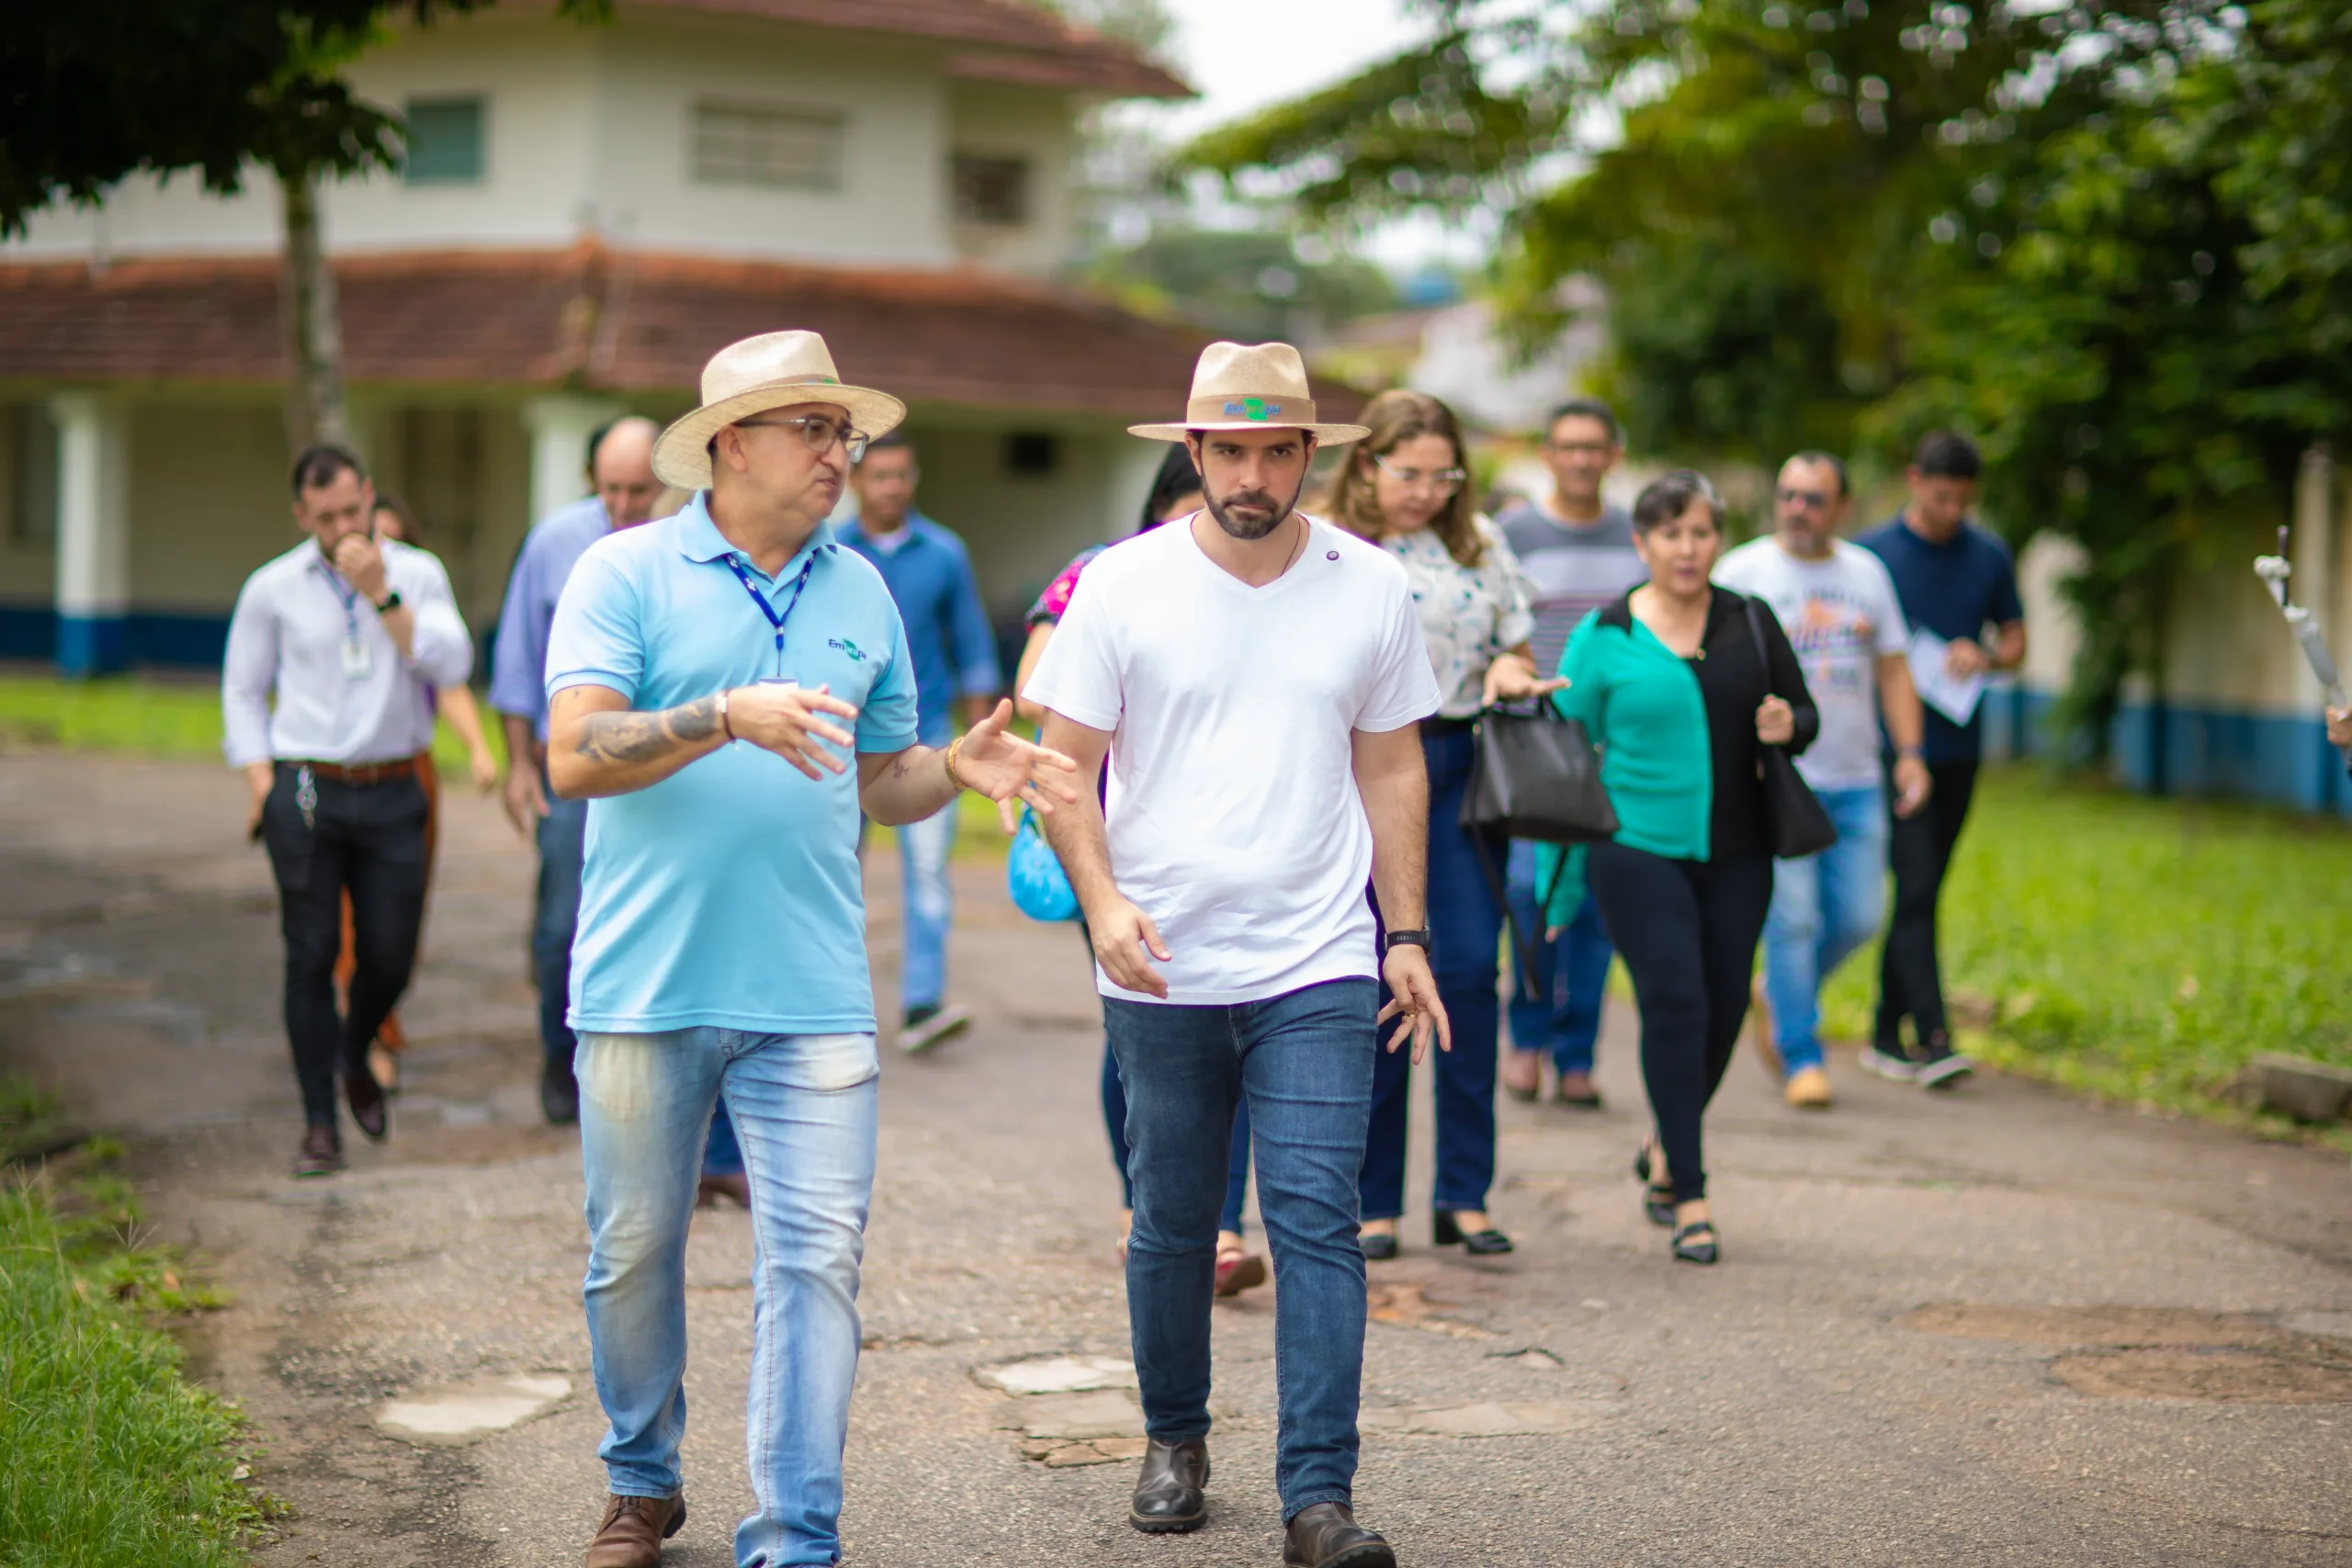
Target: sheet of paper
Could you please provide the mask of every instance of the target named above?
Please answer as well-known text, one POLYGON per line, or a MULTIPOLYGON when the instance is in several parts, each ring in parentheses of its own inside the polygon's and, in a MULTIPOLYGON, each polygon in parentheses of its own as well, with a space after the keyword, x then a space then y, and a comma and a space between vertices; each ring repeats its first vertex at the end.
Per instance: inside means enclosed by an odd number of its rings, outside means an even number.
POLYGON ((1916 687, 1922 702, 1955 724, 1965 725, 1971 719, 1981 699, 1986 680, 1982 673, 1962 677, 1949 673, 1946 663, 1950 643, 1923 628, 1914 628, 1909 645, 1908 661, 1916 687))

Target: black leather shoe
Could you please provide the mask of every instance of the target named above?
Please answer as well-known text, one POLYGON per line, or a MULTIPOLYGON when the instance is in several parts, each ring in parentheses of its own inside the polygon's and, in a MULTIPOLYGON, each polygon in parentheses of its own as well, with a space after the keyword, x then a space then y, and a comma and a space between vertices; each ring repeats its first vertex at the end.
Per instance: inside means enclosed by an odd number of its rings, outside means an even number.
POLYGON ((370 1140, 382 1141, 389 1133, 388 1100, 385 1092, 373 1075, 364 1048, 347 1055, 345 1065, 345 1085, 347 1103, 356 1124, 370 1140))
POLYGON ((1359 1235, 1361 1249, 1367 1261, 1384 1261, 1393 1259, 1398 1256, 1400 1245, 1398 1235, 1394 1231, 1382 1233, 1363 1233, 1359 1235))
POLYGON ((1170 1444, 1148 1439, 1141 1472, 1131 1501, 1130 1520, 1135 1529, 1147 1533, 1183 1533, 1198 1529, 1205 1520, 1204 1487, 1209 1477, 1209 1457, 1204 1439, 1193 1438, 1170 1444))
POLYGON ((1395 1552, 1380 1535, 1359 1527, 1349 1505, 1329 1502, 1310 1506, 1291 1519, 1286 1529, 1283 1562, 1286 1568, 1396 1568, 1395 1552))
POLYGON ((1493 1227, 1468 1233, 1462 1229, 1453 1211, 1437 1210, 1432 1212, 1432 1239, 1436 1246, 1462 1245, 1467 1254, 1477 1256, 1496 1256, 1514 1252, 1514 1246, 1507 1235, 1493 1227))
POLYGON ((548 1062, 543 1067, 539 1089, 539 1100, 544 1116, 549 1124, 559 1126, 570 1125, 577 1122, 579 1094, 576 1079, 569 1063, 548 1062))

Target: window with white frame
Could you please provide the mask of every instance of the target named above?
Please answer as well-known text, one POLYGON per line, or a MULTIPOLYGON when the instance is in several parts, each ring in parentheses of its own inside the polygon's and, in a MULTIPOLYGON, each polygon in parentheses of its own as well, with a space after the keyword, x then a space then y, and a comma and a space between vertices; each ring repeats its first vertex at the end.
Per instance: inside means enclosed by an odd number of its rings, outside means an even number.
POLYGON ((409 186, 481 184, 486 173, 485 100, 479 96, 411 99, 405 107, 405 136, 402 174, 409 186))
POLYGON ((692 174, 696 183, 825 192, 842 189, 845 135, 844 117, 835 110, 723 100, 703 100, 693 107, 692 174))

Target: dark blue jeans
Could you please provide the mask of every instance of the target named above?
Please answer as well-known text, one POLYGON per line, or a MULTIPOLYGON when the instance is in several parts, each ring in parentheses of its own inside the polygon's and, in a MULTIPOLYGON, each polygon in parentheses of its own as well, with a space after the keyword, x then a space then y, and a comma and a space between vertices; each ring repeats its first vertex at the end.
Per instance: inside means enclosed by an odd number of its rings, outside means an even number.
MULTIPOLYGON (((1475 757, 1475 739, 1467 729, 1438 729, 1422 736, 1430 791, 1428 845, 1428 920, 1432 935, 1431 964, 1451 1027, 1452 1051, 1433 1051, 1436 1162, 1432 1205, 1439 1210, 1483 1210, 1494 1176, 1496 1136, 1494 1107, 1499 1022, 1498 957, 1503 918, 1470 834, 1459 825, 1459 809, 1475 757)), ((1362 1210, 1364 1219, 1393 1219, 1402 1214, 1411 1065, 1408 1045, 1376 1056, 1368 1137, 1361 1175, 1362 1210)), ((1508 849, 1505 840, 1489 838, 1487 850, 1498 874, 1508 849)))
POLYGON ((1523 966, 1514 949, 1512 990, 1509 1011, 1513 1048, 1523 1052, 1548 1051, 1559 1073, 1591 1072, 1613 950, 1590 892, 1556 941, 1547 940, 1536 879, 1536 844, 1525 840, 1511 842, 1507 875, 1508 893, 1522 942, 1533 944, 1533 975, 1519 973, 1523 966))
MULTIPOLYGON (((1133 1185, 1128 1169, 1127 1100, 1114 1056, 1106 1039, 1101 1078, 1101 1097, 1113 1157, 1121 1178, 1124 1207, 1134 1208, 1133 1185)), ((1250 1160, 1250 1125, 1246 1100, 1237 1105, 1230 1143, 1225 1199, 1220 1219, 1220 1230, 1241 1234, 1250 1160)))
POLYGON ((1216 1237, 1235 1106, 1247 1100, 1254 1132, 1261 1208, 1276 1277, 1277 1483, 1285 1520, 1320 1501, 1350 1502, 1359 1448, 1357 1427, 1366 1305, 1356 1185, 1369 1112, 1378 982, 1366 978, 1332 981, 1245 1005, 1181 1006, 1104 999, 1105 1022, 1127 1095, 1134 1219, 1126 1267, 1132 1343, 1148 1436, 1170 1443, 1207 1434, 1216 1237))

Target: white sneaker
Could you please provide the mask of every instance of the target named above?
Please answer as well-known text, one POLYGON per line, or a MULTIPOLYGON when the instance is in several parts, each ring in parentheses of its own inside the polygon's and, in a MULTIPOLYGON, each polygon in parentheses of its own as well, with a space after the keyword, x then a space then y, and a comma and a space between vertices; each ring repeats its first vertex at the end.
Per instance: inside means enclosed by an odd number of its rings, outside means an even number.
POLYGON ((1894 1081, 1909 1083, 1917 1080, 1918 1068, 1908 1057, 1899 1054, 1888 1052, 1874 1043, 1864 1047, 1859 1055, 1859 1064, 1866 1070, 1894 1081))
POLYGON ((963 1032, 973 1021, 968 1009, 947 1005, 926 1012, 915 1009, 899 1035, 899 1047, 906 1054, 920 1054, 963 1032))

